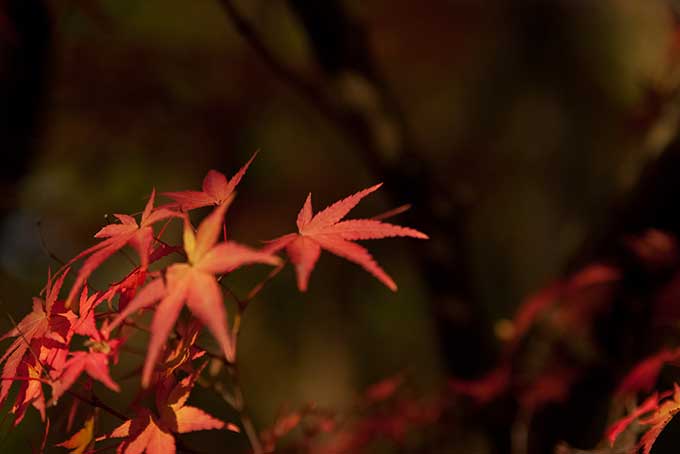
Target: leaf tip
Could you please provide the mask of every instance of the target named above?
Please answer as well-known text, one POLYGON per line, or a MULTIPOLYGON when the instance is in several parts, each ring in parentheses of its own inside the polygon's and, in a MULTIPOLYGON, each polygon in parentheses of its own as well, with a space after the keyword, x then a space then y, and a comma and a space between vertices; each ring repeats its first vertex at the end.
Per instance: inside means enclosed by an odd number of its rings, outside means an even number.
POLYGON ((240 433, 240 429, 236 424, 230 423, 226 423, 224 428, 226 430, 238 433, 240 433))

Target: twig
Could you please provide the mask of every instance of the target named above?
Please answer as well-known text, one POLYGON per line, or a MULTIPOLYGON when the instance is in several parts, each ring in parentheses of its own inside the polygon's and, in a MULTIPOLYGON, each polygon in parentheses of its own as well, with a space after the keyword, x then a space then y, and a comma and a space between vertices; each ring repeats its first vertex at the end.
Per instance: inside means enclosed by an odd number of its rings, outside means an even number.
POLYGON ((394 198, 414 202, 414 209, 410 214, 410 219, 417 219, 420 227, 439 240, 415 252, 421 270, 428 278, 431 305, 436 318, 439 342, 443 345, 444 361, 450 372, 469 377, 477 375, 491 366, 495 356, 495 339, 481 305, 474 303, 477 298, 471 284, 473 280, 466 239, 468 211, 474 202, 474 195, 464 183, 458 183, 455 189, 427 164, 416 150, 414 141, 396 100, 374 68, 351 68, 374 96, 377 104, 368 109, 359 104, 351 96, 325 86, 326 79, 315 84, 296 72, 271 51, 250 21, 234 5, 234 0, 218 0, 237 31, 275 76, 318 110, 360 153, 374 175, 380 175, 394 198), (396 141, 382 140, 384 127, 391 128, 396 141), (457 312, 465 309, 466 317, 453 318, 445 314, 457 312), (471 343, 479 346, 474 355, 463 346, 471 343), (447 250, 448 254, 440 254, 440 250, 447 250))
POLYGON ((275 276, 279 274, 287 262, 285 260, 278 265, 262 280, 253 286, 253 287, 248 293, 245 299, 240 299, 236 294, 223 280, 224 275, 219 276, 217 280, 228 293, 236 303, 240 314, 242 314, 250 303, 275 276))
POLYGON ((234 390, 233 399, 232 403, 234 408, 239 414, 239 418, 244 431, 253 450, 253 454, 263 454, 264 452, 260 439, 252 421, 245 407, 245 403, 239 377, 238 369, 234 363, 229 369, 232 379, 234 390))
POLYGON ((212 386, 213 390, 218 393, 227 404, 233 408, 236 408, 236 402, 234 396, 226 390, 221 382, 217 381, 212 386))
POLYGON ((287 261, 283 260, 278 266, 271 270, 269 274, 264 279, 254 286, 248 294, 246 299, 244 302, 245 304, 244 311, 247 306, 273 278, 277 276, 284 267, 287 261))
POLYGON ((377 220, 382 220, 390 218, 407 211, 411 209, 412 205, 410 204, 405 204, 400 206, 382 213, 371 217, 370 219, 377 220))
POLYGON ((130 326, 138 330, 148 334, 150 335, 152 331, 148 328, 144 327, 140 325, 134 321, 125 319, 127 320, 122 321, 125 326, 130 326))
POLYGON ((59 257, 50 250, 47 245, 42 228, 42 220, 36 221, 36 226, 38 229, 39 236, 41 247, 47 256, 59 264, 63 267, 66 265, 66 262, 59 257))
MULTIPOLYGON (((61 267, 55 272, 54 276, 55 280, 57 277, 69 264, 58 256, 53 252, 49 248, 42 229, 42 221, 38 220, 36 223, 38 230, 41 247, 43 251, 49 258, 58 263, 61 267)), ((97 292, 98 290, 86 281, 85 284, 90 290, 92 292, 97 292)))
POLYGON ((135 260, 124 250, 119 248, 118 253, 124 256, 132 266, 136 268, 140 266, 135 262, 135 260))
POLYGON ((295 71, 288 67, 276 56, 271 52, 249 20, 239 12, 232 0, 218 0, 220 4, 233 23, 238 32, 276 76, 285 83, 290 86, 315 107, 325 116, 335 121, 342 121, 338 111, 328 97, 315 85, 301 78, 295 71))
POLYGON ((218 283, 225 289, 230 296, 236 303, 238 307, 239 311, 241 311, 241 308, 243 304, 243 302, 229 286, 225 283, 224 284, 223 277, 226 275, 222 275, 217 278, 218 283))
POLYGON ((74 391, 70 390, 66 390, 66 393, 75 398, 96 408, 100 408, 115 417, 123 421, 127 421, 129 418, 124 415, 106 404, 93 394, 91 399, 84 396, 74 391))
MULTIPOLYGON (((213 388, 225 401, 229 405, 239 413, 239 417, 243 431, 247 437, 253 450, 253 454, 262 454, 264 451, 259 436, 251 418, 246 409, 237 366, 236 359, 237 348, 241 325, 242 317, 249 304, 261 291, 284 267, 286 262, 283 262, 275 268, 261 281, 254 286, 249 292, 245 300, 241 300, 222 280, 222 275, 218 280, 220 283, 236 302, 238 306, 238 312, 236 312, 232 333, 234 352, 234 361, 230 362, 222 355, 218 356, 226 365, 232 379, 233 396, 226 392, 221 384, 215 384, 213 388)), ((204 349, 209 356, 217 357, 212 355, 208 351, 204 349)))

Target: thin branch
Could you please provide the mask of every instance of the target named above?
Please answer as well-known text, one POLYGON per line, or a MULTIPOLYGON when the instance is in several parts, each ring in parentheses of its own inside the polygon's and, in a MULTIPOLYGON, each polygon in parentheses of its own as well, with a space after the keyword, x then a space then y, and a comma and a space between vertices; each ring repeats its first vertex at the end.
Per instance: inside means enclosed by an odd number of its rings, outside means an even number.
POLYGON ((245 407, 245 403, 239 377, 238 368, 234 364, 229 370, 231 375, 234 389, 233 402, 234 409, 239 413, 239 418, 244 431, 253 450, 253 454, 263 454, 264 452, 259 436, 249 415, 245 407))
POLYGON ((95 395, 93 394, 91 399, 84 396, 74 391, 70 390, 66 390, 67 394, 75 398, 96 408, 100 408, 113 416, 123 421, 127 421, 129 418, 124 415, 111 407, 102 401, 95 395))
POLYGON ((226 390, 221 382, 218 381, 213 384, 212 389, 217 392, 228 405, 233 408, 236 408, 236 402, 234 396, 226 390))
POLYGON ((244 302, 245 304, 244 311, 247 306, 260 292, 274 277, 276 277, 285 266, 288 261, 284 260, 280 264, 270 271, 270 272, 264 279, 254 286, 248 294, 246 299, 244 302))
POLYGON ((250 303, 264 288, 274 277, 276 277, 285 266, 287 260, 284 261, 271 270, 265 278, 253 286, 247 295, 245 299, 240 299, 236 294, 227 284, 223 282, 224 275, 219 276, 217 280, 232 298, 238 306, 239 314, 242 314, 250 303))
POLYGON ((140 266, 136 263, 136 261, 124 250, 119 248, 118 253, 124 256, 129 262, 132 266, 136 268, 140 266))
MULTIPOLYGON (((44 232, 42 228, 42 221, 38 220, 36 223, 38 230, 41 247, 43 251, 49 258, 58 263, 61 267, 55 272, 54 277, 55 279, 69 264, 50 250, 44 235, 44 232)), ((97 292, 98 290, 86 281, 85 284, 91 292, 97 292)))
POLYGON ((236 294, 223 280, 223 279, 225 275, 222 275, 217 278, 218 283, 224 288, 237 305, 240 312, 243 305, 244 303, 236 294))
POLYGON ((218 0, 220 4, 232 22, 238 32, 260 58, 280 80, 290 86, 315 107, 325 116, 335 121, 342 120, 337 110, 329 98, 315 85, 307 81, 286 65, 270 50, 255 28, 247 18, 241 14, 234 4, 232 0, 218 0))
POLYGON ((160 240, 160 239, 169 225, 171 223, 170 222, 174 219, 170 218, 165 221, 165 222, 159 231, 159 232, 156 237, 154 237, 155 240, 167 246, 168 245, 160 240))
POLYGON ((469 263, 469 246, 466 241, 468 212, 474 201, 474 194, 464 182, 460 182, 452 189, 449 179, 445 180, 416 152, 415 143, 396 100, 374 67, 362 68, 345 68, 358 77, 358 82, 371 92, 376 104, 367 109, 358 104, 352 96, 335 89, 324 79, 314 83, 295 71, 273 52, 269 48, 255 27, 235 6, 234 0, 218 0, 240 35, 275 76, 306 100, 337 128, 362 156, 372 173, 380 176, 395 199, 413 202, 414 208, 409 217, 418 220, 419 227, 440 240, 427 245, 416 252, 419 266, 429 283, 430 299, 445 363, 450 372, 462 376, 473 377, 488 369, 495 359, 496 340, 481 305, 475 304, 476 294, 473 287, 472 267, 469 263), (390 128, 395 140, 383 140, 385 128, 390 128), (480 347, 474 353, 463 347, 471 342, 480 347), (452 318, 447 314, 465 312, 465 317, 452 318), (441 254, 440 250, 448 250, 447 254, 441 254))
POLYGON ((130 326, 138 330, 150 335, 152 334, 150 329, 146 327, 140 325, 136 322, 131 320, 125 319, 122 323, 126 326, 130 326))
POLYGON ((66 262, 59 257, 55 254, 48 248, 47 244, 42 227, 42 220, 36 221, 36 226, 38 230, 41 247, 46 255, 51 259, 56 262, 63 267, 66 267, 66 262))
MULTIPOLYGON (((223 275, 218 278, 218 281, 232 297, 238 305, 238 312, 236 313, 232 332, 232 336, 234 347, 234 362, 230 362, 222 355, 217 356, 226 366, 232 379, 233 395, 228 393, 221 384, 217 383, 212 388, 222 397, 224 401, 239 413, 239 419, 244 432, 253 450, 253 454, 260 454, 264 453, 263 447, 256 429, 252 420, 246 409, 237 366, 236 359, 237 348, 241 325, 242 317, 249 304, 262 290, 284 267, 286 262, 285 261, 269 272, 267 276, 255 285, 249 292, 245 300, 241 300, 222 280, 223 275)), ((209 356, 214 356, 204 349, 209 356)))

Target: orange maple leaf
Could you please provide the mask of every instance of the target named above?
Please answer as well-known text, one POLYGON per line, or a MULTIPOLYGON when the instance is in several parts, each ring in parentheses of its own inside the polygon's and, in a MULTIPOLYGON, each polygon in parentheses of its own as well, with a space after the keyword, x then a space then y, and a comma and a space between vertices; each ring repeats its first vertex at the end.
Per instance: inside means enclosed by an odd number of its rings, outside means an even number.
POLYGON ((269 242, 265 250, 275 252, 285 248, 296 270, 298 289, 303 292, 307 290, 309 278, 323 249, 357 264, 373 275, 390 289, 396 291, 397 287, 392 279, 374 260, 366 249, 352 241, 401 236, 428 239, 427 235, 414 229, 390 224, 375 220, 368 219, 340 220, 365 197, 379 188, 383 184, 377 184, 339 201, 314 215, 312 209, 311 192, 308 196, 297 218, 298 233, 284 235, 269 242))
POLYGON ((192 191, 192 190, 172 192, 164 192, 163 195, 174 200, 181 210, 186 211, 201 207, 213 205, 217 206, 227 202, 229 200, 235 189, 245 174, 248 168, 256 156, 258 152, 256 151, 244 166, 229 180, 221 172, 214 170, 210 170, 204 178, 202 186, 202 191, 192 191))
POLYGON ((98 441, 109 438, 126 438, 118 448, 117 452, 121 454, 140 454, 145 452, 149 454, 172 454, 176 452, 175 439, 173 435, 201 430, 218 429, 225 429, 238 432, 238 427, 233 424, 227 423, 214 417, 200 409, 186 404, 188 398, 195 381, 203 368, 199 368, 195 373, 187 376, 176 385, 173 377, 169 377, 160 383, 156 394, 156 404, 159 416, 146 409, 142 409, 135 418, 127 421, 118 427, 108 436, 98 438, 98 441))
MULTIPOLYGON (((1 337, 0 340, 12 337, 16 338, 0 359, 0 364, 6 361, 2 375, 2 384, 0 384, 0 404, 6 399, 12 384, 12 378, 17 376, 17 372, 34 339, 46 337, 59 343, 67 343, 71 335, 71 326, 76 318, 74 313, 65 309, 62 301, 57 301, 58 295, 63 284, 65 277, 69 270, 67 268, 55 282, 49 274, 46 289, 45 300, 38 298, 33 298, 33 310, 27 315, 12 329, 1 337)), ((39 386, 36 381, 32 386, 39 386)))
POLYGON ((164 278, 160 278, 148 283, 103 332, 106 335, 126 318, 138 310, 161 300, 152 320, 150 341, 142 376, 142 383, 146 388, 150 381, 151 373, 162 348, 185 302, 190 310, 198 320, 206 326, 218 342, 226 358, 233 359, 233 346, 228 327, 222 293, 215 275, 229 272, 243 265, 257 263, 276 265, 280 263, 280 259, 266 252, 258 251, 234 242, 217 242, 224 215, 229 203, 220 205, 208 216, 204 219, 195 234, 186 216, 183 236, 184 248, 188 259, 187 263, 177 263, 169 266, 164 278))
POLYGON ((82 454, 89 448, 93 441, 94 437, 94 417, 90 417, 86 421, 82 429, 75 433, 72 437, 65 441, 56 445, 57 446, 66 448, 71 450, 69 454, 82 454))

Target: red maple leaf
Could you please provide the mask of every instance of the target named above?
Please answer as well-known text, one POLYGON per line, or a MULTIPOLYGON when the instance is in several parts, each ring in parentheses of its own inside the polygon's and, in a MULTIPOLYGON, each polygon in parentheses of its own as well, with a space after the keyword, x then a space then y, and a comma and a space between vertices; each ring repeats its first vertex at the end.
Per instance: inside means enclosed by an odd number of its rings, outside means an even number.
MULTIPOLYGON (((42 365, 47 356, 51 355, 52 351, 52 346, 43 347, 44 339, 34 339, 30 344, 30 353, 23 356, 16 369, 17 378, 20 382, 20 386, 14 401, 10 410, 15 416, 14 425, 18 425, 23 419, 27 410, 32 404, 39 412, 43 421, 45 420, 45 401, 42 387, 41 378, 43 371, 42 365)), ((59 350, 66 352, 65 348, 59 350)))
POLYGON ((159 208, 154 210, 155 189, 154 188, 142 214, 139 225, 133 216, 122 214, 113 214, 121 223, 107 225, 95 234, 95 238, 103 238, 104 240, 84 251, 70 261, 70 264, 84 257, 89 256, 84 262, 78 274, 67 299, 67 306, 69 306, 82 286, 93 271, 112 255, 129 244, 137 251, 141 261, 141 268, 146 269, 149 262, 149 252, 153 239, 152 225, 161 220, 179 215, 175 212, 166 208, 159 208))
POLYGON ((257 154, 256 151, 245 165, 229 180, 221 172, 214 170, 210 170, 204 178, 202 186, 202 191, 192 191, 192 190, 173 192, 165 192, 161 194, 174 200, 181 210, 186 211, 201 207, 213 205, 217 206, 227 202, 231 196, 257 154))
POLYGON ((668 363, 677 362, 680 358, 680 348, 674 350, 664 349, 657 353, 641 361, 629 371, 619 385, 615 393, 616 397, 620 397, 640 391, 650 391, 657 380, 663 366, 668 363))
POLYGON ((80 375, 84 372, 92 378, 102 383, 108 388, 117 392, 121 389, 111 378, 109 372, 109 358, 115 355, 121 343, 121 340, 115 339, 110 341, 104 340, 90 340, 85 343, 88 347, 88 351, 80 351, 70 352, 70 357, 63 365, 60 369, 58 379, 54 381, 52 386, 53 390, 52 401, 55 402, 73 385, 80 375))
POLYGON ((195 234, 187 218, 184 227, 184 248, 188 259, 188 263, 176 263, 167 268, 164 279, 160 278, 148 283, 103 332, 107 334, 131 314, 142 308, 161 300, 152 320, 150 340, 142 377, 143 386, 148 386, 153 368, 164 344, 185 302, 190 310, 199 321, 205 325, 219 343, 226 358, 231 360, 233 356, 233 347, 228 327, 222 293, 215 275, 229 272, 243 265, 257 263, 276 265, 280 263, 280 259, 268 253, 255 250, 233 242, 217 242, 225 212, 229 204, 222 204, 203 220, 195 234))
MULTIPOLYGON (((579 294, 593 288, 614 283, 621 279, 621 274, 619 270, 606 264, 594 263, 586 266, 580 270, 564 279, 557 280, 535 293, 526 298, 517 311, 514 318, 511 340, 513 344, 509 347, 514 348, 516 343, 527 334, 530 329, 541 315, 554 305, 558 305, 562 300, 569 300, 577 298, 579 294)), ((573 309, 574 303, 567 306, 573 309)))
POLYGON ((88 296, 88 292, 87 287, 84 287, 81 293, 79 304, 79 313, 78 318, 73 324, 72 328, 74 333, 85 336, 89 336, 97 341, 101 340, 101 336, 99 331, 96 326, 94 309, 103 300, 103 296, 100 293, 96 292, 88 296))
POLYGON ((471 380, 466 380, 453 377, 449 379, 448 383, 450 388, 455 392, 469 397, 481 404, 485 404, 491 401, 507 390, 511 383, 511 368, 509 363, 505 362, 480 378, 471 380))
POLYGON ((159 383, 156 395, 156 404, 158 411, 158 416, 147 409, 142 409, 135 418, 127 421, 115 429, 110 435, 97 439, 118 438, 126 438, 117 448, 117 454, 174 454, 176 450, 174 434, 186 433, 200 430, 223 429, 238 431, 237 427, 233 424, 226 423, 212 416, 200 409, 186 404, 189 394, 202 368, 175 384, 172 375, 159 383))
POLYGON ((340 220, 365 197, 379 188, 382 184, 377 184, 339 201, 314 215, 312 210, 311 193, 307 197, 306 201, 297 218, 298 233, 287 234, 269 242, 265 250, 275 252, 285 248, 296 270, 299 291, 306 291, 311 273, 323 249, 357 264, 365 269, 392 290, 396 291, 397 287, 392 279, 374 260, 366 249, 352 241, 401 236, 428 239, 427 235, 411 228, 403 227, 369 219, 340 220))
POLYGON ((579 377, 578 370, 555 363, 536 376, 519 394, 518 399, 522 408, 529 412, 534 413, 538 409, 550 403, 557 403, 562 402, 567 399, 572 386, 579 377))
POLYGON ((33 311, 26 316, 12 329, 0 338, 0 340, 12 337, 16 338, 0 359, 0 363, 5 362, 0 387, 0 404, 6 399, 15 377, 26 377, 26 373, 31 372, 27 368, 30 362, 34 370, 40 364, 34 364, 34 356, 41 355, 40 349, 29 351, 30 346, 43 348, 45 344, 50 346, 67 344, 72 334, 71 329, 72 324, 76 318, 75 314, 65 309, 64 302, 57 300, 60 289, 69 270, 67 268, 56 281, 52 283, 52 276, 48 275, 45 300, 38 298, 33 298, 33 311), (46 343, 33 345, 33 341, 42 339, 46 338, 55 342, 50 344, 46 343), (17 369, 24 368, 23 373, 17 369))

